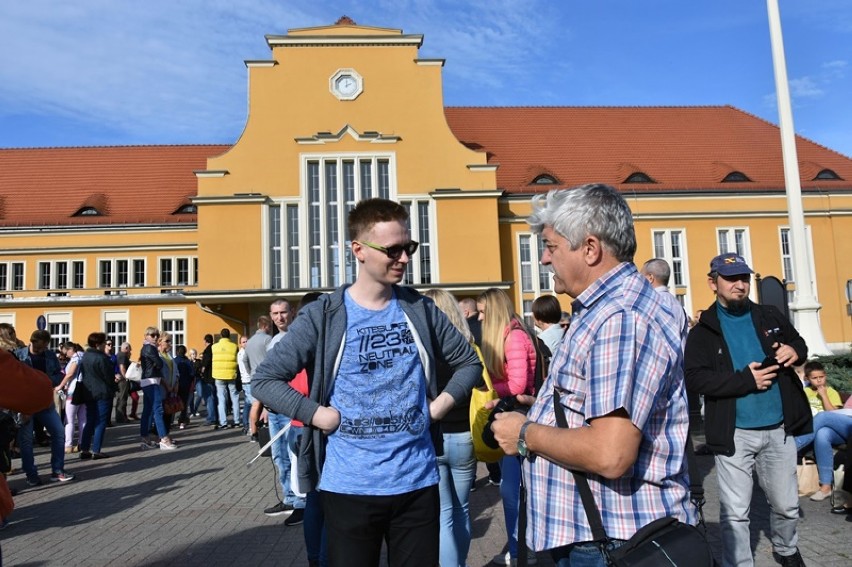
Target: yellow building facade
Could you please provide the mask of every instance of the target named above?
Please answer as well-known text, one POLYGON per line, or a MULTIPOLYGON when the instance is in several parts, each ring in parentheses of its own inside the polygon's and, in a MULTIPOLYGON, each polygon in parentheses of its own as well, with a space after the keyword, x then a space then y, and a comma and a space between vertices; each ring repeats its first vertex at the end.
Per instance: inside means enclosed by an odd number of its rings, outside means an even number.
MULTIPOLYGON (((705 276, 710 258, 722 251, 741 251, 758 273, 791 279, 789 237, 777 127, 732 108, 444 108, 442 94, 442 60, 418 58, 423 36, 341 20, 338 24, 267 36, 271 58, 246 62, 249 77, 248 116, 244 131, 234 145, 0 150, 0 321, 15 325, 22 339, 41 323, 59 340, 83 342, 90 331, 103 330, 116 340, 138 344, 149 324, 175 334, 175 343, 200 348, 203 335, 226 327, 237 333, 252 333, 256 319, 279 296, 296 303, 306 291, 326 291, 355 278, 356 264, 347 246, 346 213, 362 198, 385 196, 408 207, 412 237, 422 245, 410 263, 405 283, 419 288, 444 287, 459 297, 476 296, 489 287, 502 287, 514 298, 518 311, 527 314, 535 296, 552 291, 549 274, 538 262, 541 246, 525 222, 532 194, 587 182, 607 182, 623 191, 635 215, 638 244, 637 262, 664 256, 676 270, 671 286, 690 314, 711 304, 705 276)), ((833 349, 846 350, 852 338, 844 286, 852 274, 845 259, 851 257, 852 159, 799 138, 806 222, 825 339, 833 349)))

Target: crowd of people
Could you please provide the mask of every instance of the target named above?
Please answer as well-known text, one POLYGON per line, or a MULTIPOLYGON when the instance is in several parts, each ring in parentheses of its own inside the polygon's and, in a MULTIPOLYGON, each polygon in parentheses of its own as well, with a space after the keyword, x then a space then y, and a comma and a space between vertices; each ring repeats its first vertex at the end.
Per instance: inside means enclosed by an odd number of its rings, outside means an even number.
MULTIPOLYGON (((103 332, 91 332, 84 347, 70 341, 51 352, 47 331, 33 331, 28 344, 19 342, 12 326, 0 323, 0 347, 14 355, 15 363, 48 377, 55 400, 19 409, 4 398, 0 405, 33 416, 21 423, 16 439, 28 485, 42 484, 33 459, 34 423, 46 430, 51 446, 51 483, 74 480, 64 467, 64 458, 105 459, 105 432, 110 422, 139 421, 141 450, 176 450, 179 444, 172 431, 185 428, 205 407, 207 424, 216 429, 240 428, 253 443, 267 430, 281 498, 263 511, 290 526, 302 525, 310 566, 375 566, 385 546, 389 565, 465 567, 472 537, 469 504, 477 463, 471 429, 470 392, 492 387, 495 399, 512 400, 515 409, 495 415, 491 430, 504 456, 488 466, 490 484, 499 485, 506 530, 505 548, 495 551, 494 565, 535 565, 538 552, 548 551, 558 566, 607 565, 607 557, 645 525, 666 515, 694 525, 699 515, 691 496, 685 452, 690 451, 688 392, 703 399, 707 451, 713 453, 718 474, 723 565, 753 565, 749 519, 754 473, 769 502, 773 551, 784 566, 805 565, 798 548, 797 454, 812 449, 819 470, 820 488, 810 499, 825 500, 833 489, 834 449, 852 435, 852 412, 826 383, 825 368, 807 361, 807 345, 779 310, 749 300, 752 270, 740 255, 725 253, 710 260, 708 284, 716 299, 693 320, 669 291, 670 267, 660 258, 635 266, 636 242, 631 211, 616 189, 603 185, 588 185, 534 197, 530 226, 543 239, 542 263, 553 271, 554 292, 571 298, 570 315, 552 294, 534 300, 530 325, 516 313, 510 296, 498 287, 461 301, 442 288, 419 293, 399 284, 419 245, 409 235, 407 209, 386 199, 360 201, 347 217, 352 254, 360 266, 355 281, 330 293, 308 292, 295 309, 285 299, 274 300, 252 334, 235 338, 228 327, 205 337, 201 355, 155 327, 148 327, 137 359, 129 342, 115 346, 103 332), (573 471, 584 472, 609 540, 595 542, 573 471), (804 364, 805 384, 794 371, 804 364)), ((852 520, 852 501, 831 510, 852 520)))

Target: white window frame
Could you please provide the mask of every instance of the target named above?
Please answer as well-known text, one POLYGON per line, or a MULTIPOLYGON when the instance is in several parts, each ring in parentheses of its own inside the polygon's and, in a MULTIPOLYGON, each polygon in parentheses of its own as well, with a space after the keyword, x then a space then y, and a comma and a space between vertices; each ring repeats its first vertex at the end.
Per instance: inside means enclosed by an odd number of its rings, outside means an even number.
POLYGON ((515 247, 518 259, 517 272, 519 279, 518 291, 523 294, 532 294, 537 298, 540 294, 553 294, 553 275, 551 270, 540 263, 543 250, 543 242, 540 234, 526 231, 517 233, 515 247), (528 239, 529 243, 530 257, 529 264, 530 276, 532 280, 532 287, 524 289, 523 274, 523 268, 527 263, 522 260, 522 244, 528 239))
POLYGON ((729 252, 736 253, 743 257, 751 267, 752 263, 750 237, 750 231, 748 226, 725 226, 716 228, 717 255, 729 252), (737 250, 736 241, 736 236, 737 232, 742 232, 742 250, 737 250), (723 231, 726 244, 725 250, 721 245, 723 236, 723 231))
POLYGON ((6 266, 6 279, 5 286, 0 288, 0 292, 5 291, 24 291, 26 287, 26 267, 27 263, 23 261, 8 261, 4 262, 0 262, 0 264, 6 266), (15 278, 14 271, 16 266, 21 266, 21 286, 17 289, 14 282, 15 278))
POLYGON ((44 312, 47 324, 46 328, 51 334, 50 348, 55 351, 61 343, 70 341, 74 335, 73 328, 73 317, 71 312, 64 311, 62 312, 44 312), (67 325, 67 332, 55 332, 50 328, 55 325, 67 325))
POLYGON ((186 309, 160 309, 159 314, 159 327, 163 333, 167 332, 172 335, 172 349, 171 353, 174 357, 175 350, 178 345, 182 344, 186 346, 186 335, 187 331, 186 318, 186 309), (179 320, 181 328, 179 331, 175 331, 172 323, 179 320))
POLYGON ((0 313, 0 323, 5 323, 15 327, 16 319, 16 315, 15 311, 10 313, 0 313))
POLYGON ((158 283, 160 287, 174 288, 175 287, 191 287, 197 285, 195 267, 197 264, 197 256, 177 255, 175 256, 159 256, 156 263, 157 267, 158 283), (187 261, 187 266, 188 278, 186 283, 178 283, 178 265, 180 261, 187 261), (172 281, 168 283, 163 282, 163 277, 162 262, 167 259, 171 264, 172 281))
MULTIPOLYGON (((286 289, 327 288, 355 279, 357 264, 351 254, 346 222, 347 214, 359 200, 372 197, 380 197, 397 200, 397 186, 396 156, 394 152, 342 152, 338 153, 304 153, 300 155, 300 196, 298 200, 276 200, 273 206, 280 206, 279 227, 270 227, 264 232, 269 240, 265 249, 268 256, 266 281, 269 288, 275 284, 274 262, 280 258, 280 285, 286 289), (338 242, 331 242, 332 236, 327 220, 331 215, 329 208, 329 193, 326 183, 326 164, 336 163, 335 176, 334 214, 338 242), (295 206, 299 224, 297 249, 298 266, 291 266, 294 247, 288 225, 288 207, 295 206), (346 195, 348 187, 345 183, 344 162, 353 162, 353 195, 346 195), (369 177, 370 189, 361 186, 361 168, 368 160, 371 164, 369 177), (312 201, 312 183, 308 176, 314 162, 317 168, 316 202, 312 201), (380 185, 379 161, 387 163, 387 178, 385 186, 380 185), (312 238, 311 228, 317 215, 319 219, 318 234, 312 238), (279 230, 280 242, 272 242, 273 230, 279 230), (337 266, 336 273, 331 273, 329 266, 337 266), (292 285, 298 281, 298 287, 292 285)), ((436 281, 436 263, 433 249, 432 268, 432 280, 436 281)), ((267 213, 265 221, 270 222, 271 213, 267 213)), ((430 226, 431 234, 435 234, 434 226, 430 226)))
MULTIPOLYGON (((114 258, 99 258, 96 260, 97 270, 97 288, 102 289, 117 288, 144 287, 144 281, 141 286, 136 283, 134 266, 136 261, 141 261, 145 264, 147 273, 147 260, 143 257, 118 257, 114 258), (127 282, 123 284, 119 285, 118 276, 118 262, 127 262, 127 282), (109 285, 105 285, 103 281, 102 263, 109 262, 110 268, 110 272, 109 285)), ((85 277, 85 264, 84 266, 84 279, 85 277)))
POLYGON ((651 257, 664 259, 669 265, 671 269, 671 276, 668 286, 671 292, 688 313, 692 313, 689 261, 687 231, 686 227, 674 227, 670 228, 651 228, 651 257), (672 233, 680 233, 680 253, 676 258, 673 252, 672 233), (663 247, 662 254, 657 246, 657 234, 663 234, 663 247), (676 284, 676 269, 679 264, 682 284, 676 284))
MULTIPOLYGON (((786 284, 792 284, 794 289, 787 288, 787 296, 788 304, 792 305, 794 301, 797 287, 794 276, 792 261, 792 243, 790 227, 786 225, 778 226, 778 238, 780 259, 781 261, 780 266, 782 278, 786 284), (788 254, 784 253, 784 235, 786 232, 788 239, 788 254), (789 260, 790 264, 789 274, 785 266, 785 260, 789 260), (788 274, 791 278, 787 278, 788 274)), ((807 254, 811 274, 813 278, 812 285, 815 297, 818 297, 816 274, 813 250, 812 230, 810 225, 805 225, 806 244, 807 250, 811 253, 807 254)))
POLYGON ((435 245, 436 224, 435 201, 428 196, 406 196, 398 201, 408 210, 409 216, 408 225, 411 239, 419 242, 418 250, 410 260, 407 267, 404 279, 404 285, 410 285, 431 284, 439 281, 438 266, 435 245), (420 217, 420 209, 424 204, 427 215, 425 226, 420 217), (428 274, 424 273, 423 264, 427 254, 428 256, 428 274), (423 239, 424 231, 427 238, 423 239))
POLYGON ((113 341, 115 353, 119 352, 120 345, 124 342, 129 342, 129 310, 104 310, 102 313, 102 327, 108 338, 113 341), (116 323, 124 323, 124 332, 111 332, 109 326, 116 323))

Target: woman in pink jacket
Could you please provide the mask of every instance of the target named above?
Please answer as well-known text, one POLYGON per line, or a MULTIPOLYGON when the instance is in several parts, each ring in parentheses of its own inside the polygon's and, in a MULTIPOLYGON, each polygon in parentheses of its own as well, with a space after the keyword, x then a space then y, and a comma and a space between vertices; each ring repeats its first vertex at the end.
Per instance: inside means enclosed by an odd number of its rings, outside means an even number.
MULTIPOLYGON (((478 297, 477 306, 482 324, 482 353, 495 390, 501 398, 523 394, 533 394, 536 359, 535 349, 525 325, 514 312, 510 297, 501 289, 491 288, 478 297)), ((508 542, 507 549, 494 557, 493 563, 499 565, 514 565, 517 559, 517 539, 515 535, 519 508, 521 464, 518 456, 506 456, 500 461, 502 472, 501 492, 508 542)), ((536 564, 534 553, 529 553, 528 564, 536 564)))

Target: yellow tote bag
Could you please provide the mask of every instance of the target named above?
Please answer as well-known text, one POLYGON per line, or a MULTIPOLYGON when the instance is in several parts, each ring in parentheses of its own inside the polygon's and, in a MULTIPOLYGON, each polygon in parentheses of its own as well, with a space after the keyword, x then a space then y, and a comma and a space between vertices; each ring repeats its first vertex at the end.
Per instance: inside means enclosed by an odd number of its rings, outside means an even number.
POLYGON ((482 439, 482 433, 487 423, 491 410, 485 407, 487 402, 500 398, 494 390, 480 350, 476 345, 472 345, 478 356, 483 366, 483 379, 485 383, 485 389, 474 388, 471 395, 470 406, 470 426, 475 456, 478 461, 489 463, 496 462, 505 455, 501 448, 493 449, 486 445, 482 439))

